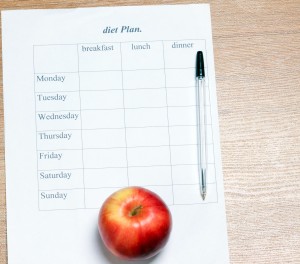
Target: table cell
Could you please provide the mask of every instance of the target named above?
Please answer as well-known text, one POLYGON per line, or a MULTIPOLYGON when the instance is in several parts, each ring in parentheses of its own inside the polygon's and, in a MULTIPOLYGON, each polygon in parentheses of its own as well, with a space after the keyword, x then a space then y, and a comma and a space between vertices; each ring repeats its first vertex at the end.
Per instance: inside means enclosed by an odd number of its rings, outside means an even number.
POLYGON ((120 189, 119 187, 114 187, 116 188, 100 188, 86 189, 85 192, 85 200, 86 208, 94 209, 98 209, 99 210, 106 199, 112 194, 120 189))
POLYGON ((102 72, 81 72, 79 73, 80 77, 80 90, 83 91, 93 91, 114 90, 122 90, 122 72, 120 71, 104 71, 102 72))
POLYGON ((114 148, 112 149, 87 149, 83 150, 83 154, 84 164, 85 168, 115 168, 126 167, 127 165, 126 149, 124 148, 114 148))
MULTIPOLYGON (((191 106, 196 105, 196 87, 186 87, 184 88, 167 88, 167 98, 168 106, 172 107, 181 106, 191 106)), ((210 104, 210 99, 208 87, 206 87, 206 100, 205 105, 209 106, 210 104)))
POLYGON ((142 186, 155 185, 172 185, 172 181, 171 168, 170 166, 153 166, 151 167, 132 167, 128 168, 129 184, 132 185, 142 186))
POLYGON ((81 114, 82 118, 82 129, 103 129, 123 128, 125 127, 124 118, 124 110, 122 109, 117 109, 115 110, 82 110, 81 114))
POLYGON ((197 126, 172 126, 169 128, 170 134, 170 143, 172 146, 176 145, 180 145, 197 144, 197 126))
MULTIPOLYGON (((197 51, 203 51, 204 55, 204 59, 206 59, 205 48, 205 40, 181 40, 177 41, 164 41, 164 49, 165 67, 168 68, 180 68, 195 67, 196 61, 196 57, 197 51)), ((203 64, 207 65, 207 63, 203 64)))
POLYGON ((121 70, 121 62, 120 43, 99 43, 97 44, 82 44, 78 45, 79 65, 79 71, 98 71, 117 70, 121 70))
POLYGON ((194 185, 175 185, 173 186, 174 196, 174 203, 177 204, 196 204, 217 203, 218 200, 217 189, 217 188, 216 184, 208 184, 207 187, 207 192, 205 200, 203 201, 200 193, 200 189, 198 184, 194 185))
POLYGON ((152 70, 145 70, 127 71, 123 71, 123 87, 125 90, 128 89, 148 89, 161 88, 165 88, 165 73, 163 69, 156 69, 152 70))
POLYGON ((82 150, 55 150, 51 151, 37 151, 38 169, 39 170, 48 170, 69 169, 78 169, 83 167, 82 160, 82 150))
POLYGON ((216 172, 215 163, 210 163, 212 164, 208 164, 207 167, 207 183, 216 183, 216 172))
POLYGON ((53 130, 58 130, 77 129, 81 129, 80 111, 52 111, 54 112, 48 111, 50 112, 37 112, 36 115, 36 119, 37 129, 38 131, 53 130))
POLYGON ((170 126, 190 126, 188 125, 196 126, 197 122, 196 113, 196 107, 194 106, 190 106, 192 107, 169 107, 168 111, 169 123, 170 126))
MULTIPOLYGON (((184 146, 171 146, 171 150, 172 164, 177 165, 192 164, 196 164, 198 163, 198 159, 197 152, 198 146, 196 145, 188 145, 184 146)), ((207 150, 208 154, 207 161, 209 163, 214 163, 214 152, 213 145, 207 145, 207 150)))
POLYGON ((125 128, 123 129, 104 129, 86 130, 82 130, 83 146, 83 148, 111 148, 122 147, 126 147, 125 128))
POLYGON ((123 98, 123 91, 121 90, 107 90, 105 91, 82 91, 80 92, 81 102, 81 109, 84 110, 93 110, 118 109, 122 109, 124 105, 123 98))
POLYGON ((39 187, 40 190, 67 189, 82 188, 84 187, 83 180, 84 182, 83 169, 76 169, 74 170, 54 170, 38 171, 39 187))
POLYGON ((166 78, 166 87, 175 87, 179 88, 192 87, 196 87, 195 68, 193 67, 194 68, 178 69, 167 69, 165 70, 166 78))
POLYGON ((164 146, 169 145, 169 134, 168 127, 147 127, 145 128, 126 128, 126 132, 127 146, 130 147, 134 147, 153 146, 159 146, 163 145, 164 146))
POLYGON ((198 167, 198 165, 194 164, 196 165, 177 165, 172 167, 172 172, 173 184, 199 184, 198 167))
POLYGON ((146 188, 158 195, 167 205, 174 205, 173 190, 172 186, 164 186, 154 185, 152 186, 146 186, 146 188))
MULTIPOLYGON (((198 166, 199 165, 196 164, 192 165, 177 165, 172 167, 172 174, 173 184, 199 184, 199 179, 198 166)), ((216 182, 215 177, 215 165, 213 164, 208 164, 207 169, 207 183, 214 183, 216 182)))
POLYGON ((177 165, 192 164, 196 164, 198 163, 197 152, 197 145, 188 145, 184 146, 171 146, 171 150, 172 164, 177 165))
POLYGON ((84 208, 84 190, 82 189, 65 190, 59 189, 60 190, 43 191, 39 191, 39 209, 42 210, 51 210, 72 209, 77 209, 84 208))
MULTIPOLYGON (((92 208, 99 209, 107 198, 108 197, 112 194, 120 189, 121 188, 99 188, 97 189, 86 189, 85 192, 85 199, 86 207, 88 208, 92 208)), ((147 190, 148 189, 157 194, 162 198, 167 205, 172 205, 173 203, 173 199, 172 186, 147 186, 147 190)))
POLYGON ((195 87, 187 87, 185 88, 167 88, 167 96, 168 106, 186 106, 195 105, 196 103, 195 91, 195 87))
POLYGON ((62 111, 64 110, 69 111, 80 110, 80 99, 79 92, 57 92, 53 93, 37 93, 35 94, 36 98, 36 111, 47 111, 51 110, 58 111, 62 111))
POLYGON ((51 131, 37 132, 37 149, 40 150, 47 150, 68 149, 78 149, 82 148, 81 131, 79 130, 58 130, 56 131, 51 131))
POLYGON ((160 126, 168 126, 168 111, 166 107, 162 108, 150 108, 130 109, 126 109, 125 118, 126 127, 139 127, 160 126))
POLYGON ((85 187, 88 188, 93 188, 112 187, 121 187, 128 186, 128 183, 127 168, 110 168, 106 169, 85 169, 85 187))
POLYGON ((57 72, 58 73, 49 74, 43 73, 45 74, 35 74, 35 92, 65 92, 78 91, 79 89, 79 79, 78 72, 72 73, 64 73, 66 72, 61 73, 57 72))
MULTIPOLYGON (((182 145, 197 144, 198 142, 197 137, 197 133, 198 129, 196 125, 194 126, 173 126, 169 128, 170 134, 170 144, 173 145, 182 145)), ((212 133, 212 129, 211 125, 207 125, 207 144, 212 144, 213 142, 212 133)))
POLYGON ((162 147, 146 147, 128 148, 127 150, 128 166, 149 166, 166 165, 170 165, 170 151, 169 146, 163 146, 165 147, 160 146, 162 147))
MULTIPOLYGON (((168 109, 169 125, 172 126, 196 126, 197 124, 197 119, 196 115, 197 113, 196 106, 188 106, 186 107, 169 107, 168 109)), ((207 124, 207 125, 211 125, 212 123, 211 117, 210 108, 209 106, 206 106, 207 124)))
POLYGON ((34 65, 35 73, 55 73, 74 72, 78 72, 78 64, 77 45, 43 45, 41 46, 34 46, 34 65))
POLYGON ((128 90, 124 90, 124 102, 125 108, 131 108, 152 107, 162 107, 166 106, 166 91, 163 87, 163 89, 144 89, 128 90))
POLYGON ((163 69, 164 65, 163 46, 161 41, 156 41, 154 42, 127 42, 121 44, 122 58, 122 70, 153 69, 163 69))

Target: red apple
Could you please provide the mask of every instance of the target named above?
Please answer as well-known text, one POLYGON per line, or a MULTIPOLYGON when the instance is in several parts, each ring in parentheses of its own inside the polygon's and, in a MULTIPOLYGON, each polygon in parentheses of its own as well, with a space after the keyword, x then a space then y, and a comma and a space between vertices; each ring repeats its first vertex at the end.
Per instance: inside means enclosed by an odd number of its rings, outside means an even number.
POLYGON ((172 220, 170 212, 166 205, 158 195, 144 188, 138 187, 130 187, 119 190, 106 199, 99 212, 98 225, 100 235, 107 249, 116 256, 122 259, 133 260, 142 260, 147 259, 157 254, 166 244, 169 238, 172 226, 172 220))

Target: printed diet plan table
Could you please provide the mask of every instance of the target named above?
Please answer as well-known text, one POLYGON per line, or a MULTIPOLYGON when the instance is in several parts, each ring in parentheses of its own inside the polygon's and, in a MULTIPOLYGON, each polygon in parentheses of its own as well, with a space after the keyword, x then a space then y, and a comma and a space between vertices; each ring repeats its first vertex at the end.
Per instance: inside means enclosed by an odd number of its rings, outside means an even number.
POLYGON ((158 194, 168 206, 172 215, 173 226, 170 238, 165 248, 156 257, 135 264, 191 264, 206 263, 229 264, 228 253, 225 208, 219 137, 217 101, 209 5, 173 5, 167 6, 104 7, 95 8, 5 11, 1 13, 2 23, 4 103, 8 264, 86 264, 125 264, 109 254, 104 247, 97 228, 98 214, 103 202, 114 192, 128 186, 142 186, 158 194), (206 99, 208 167, 206 200, 202 200, 200 191, 197 153, 198 149, 196 99, 196 55, 199 50, 204 54, 206 99))
MULTIPOLYGON (((205 50, 205 40, 165 40, 163 41, 143 41, 116 43, 49 45, 34 46, 34 69, 36 113, 39 196, 39 206, 41 210, 85 208, 97 208, 108 195, 121 187, 137 185, 146 187, 158 193, 169 204, 188 204, 201 203, 197 161, 197 127, 195 99, 195 55, 198 50, 205 50)), ((208 134, 209 172, 208 176, 209 190, 206 202, 217 202, 213 141, 210 113, 210 103, 207 107, 208 119, 208 134)))

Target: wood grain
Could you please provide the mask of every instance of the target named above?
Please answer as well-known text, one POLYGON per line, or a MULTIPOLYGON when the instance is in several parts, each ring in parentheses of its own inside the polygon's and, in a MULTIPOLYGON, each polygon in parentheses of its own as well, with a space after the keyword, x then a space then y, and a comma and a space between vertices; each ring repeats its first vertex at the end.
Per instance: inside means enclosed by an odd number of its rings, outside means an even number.
MULTIPOLYGON (((224 179, 228 232, 231 263, 273 263, 300 263, 300 101, 300 0, 273 1, 243 0, 223 1, 208 1, 211 5, 217 86, 224 179)), ((151 0, 141 1, 128 1, 66 0, 62 1, 56 0, 1 0, 0 9, 63 8, 92 6, 193 3, 188 1, 155 1, 151 0)), ((3 116, 2 89, 1 90, 0 123, 1 127, 0 156, 0 264, 7 264, 5 188, 3 116)), ((2 85, 2 67, 1 69, 1 87, 2 85)))

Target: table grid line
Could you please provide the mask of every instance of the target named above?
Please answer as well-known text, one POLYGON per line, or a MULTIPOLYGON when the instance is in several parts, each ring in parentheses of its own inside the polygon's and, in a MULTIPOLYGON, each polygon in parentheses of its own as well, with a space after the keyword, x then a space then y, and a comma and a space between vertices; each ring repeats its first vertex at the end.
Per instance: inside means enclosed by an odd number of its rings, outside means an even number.
MULTIPOLYGON (((105 127, 101 128, 85 128, 82 130, 115 130, 124 129, 124 127, 105 127)), ((167 126, 165 125, 159 125, 155 126, 145 126, 137 127, 133 126, 129 127, 127 125, 127 128, 133 129, 137 128, 138 129, 155 128, 167 128, 167 126)), ((71 128, 70 129, 58 130, 37 130, 37 133, 49 132, 56 131, 64 132, 65 131, 77 131, 82 129, 71 128)), ((192 124, 188 124, 184 125, 170 125, 169 127, 175 128, 178 127, 195 127, 198 125, 192 124)), ((211 124, 207 124, 207 126, 212 126, 213 124, 213 123, 211 124)))
MULTIPOLYGON (((169 86, 165 87, 144 87, 128 88, 124 88, 124 91, 128 91, 143 90, 156 90, 163 89, 161 90, 167 89, 171 89, 169 90, 176 89, 195 89, 195 87, 193 86, 177 86, 179 87, 173 86, 169 86)), ((95 90, 97 89, 92 90, 86 89, 80 91, 84 92, 100 92, 119 91, 123 91, 123 89, 113 88, 115 89, 107 89, 95 90)), ((78 88, 77 90, 72 90, 50 91, 51 92, 45 91, 35 91, 35 93, 57 93, 62 92, 66 93, 71 92, 78 92, 78 88)), ((208 89, 208 85, 204 86, 208 89)))
MULTIPOLYGON (((127 107, 109 108, 104 108, 100 109, 96 108, 92 109, 85 109, 83 108, 82 110, 74 109, 76 110, 68 109, 53 111, 37 111, 37 115, 39 113, 50 113, 69 112, 73 112, 92 111, 108 111, 127 110, 131 110, 150 109, 162 109, 167 108, 165 109, 172 108, 192 108, 197 106, 195 105, 181 105, 175 106, 169 105, 171 106, 154 106, 148 107, 150 106, 140 107, 127 107)), ((210 107, 210 105, 205 105, 206 107, 210 107)))
MULTIPOLYGON (((35 107, 36 117, 36 128, 38 128, 37 119, 37 114, 40 113, 72 112, 70 111, 80 112, 81 129, 47 130, 35 131, 39 133, 55 131, 81 131, 81 139, 82 149, 61 149, 39 150, 38 147, 38 139, 36 138, 36 152, 47 151, 67 151, 82 150, 82 168, 55 169, 41 170, 37 163, 37 171, 56 171, 83 170, 83 188, 78 188, 41 190, 39 186, 39 191, 64 190, 70 190, 77 189, 81 190, 90 189, 113 188, 119 188, 117 187, 108 187, 90 188, 85 186, 84 171, 86 170, 121 169, 127 169, 127 175, 128 185, 130 185, 129 169, 132 168, 170 167, 171 173, 171 180, 172 184, 142 185, 143 186, 167 186, 172 187, 172 197, 173 201, 171 205, 185 205, 182 203, 175 203, 175 200, 173 186, 179 185, 199 185, 199 183, 185 183, 177 184, 173 182, 173 175, 172 168, 178 166, 196 166, 199 164, 172 164, 172 147, 196 146, 199 144, 171 144, 170 128, 177 127, 194 127, 198 126, 194 124, 190 125, 170 125, 169 114, 169 108, 183 108, 196 107, 196 105, 169 105, 168 98, 168 89, 193 89, 193 86, 175 87, 168 87, 166 72, 168 70, 173 70, 194 69, 194 67, 168 68, 166 67, 164 42, 169 41, 167 40, 160 40, 163 51, 163 68, 137 69, 124 69, 123 62, 122 47, 123 43, 132 43, 138 41, 119 42, 120 48, 120 64, 121 70, 85 71, 80 70, 80 58, 79 49, 80 43, 74 44, 64 44, 77 46, 77 62, 78 72, 56 72, 59 73, 77 73, 79 81, 79 89, 72 91, 62 91, 52 92, 36 91, 36 87, 34 90, 34 94, 40 93, 79 92, 79 98, 80 110, 68 110, 46 111, 37 111, 37 106, 35 107), (117 167, 86 168, 84 165, 84 161, 83 150, 94 150, 96 149, 103 150, 112 149, 126 149, 126 160, 127 166, 117 167), (100 130, 103 129, 124 129, 125 137, 125 147, 106 147, 84 148, 83 131, 88 130, 100 130), (91 72, 121 72, 122 89, 85 90, 81 90, 80 73, 88 73, 91 72), (136 148, 158 148, 161 147, 168 147, 169 149, 170 164, 164 165, 165 164, 155 165, 155 164, 135 166, 130 166, 128 162, 128 156, 127 149, 136 148), (82 124, 82 111, 108 111, 110 110, 123 110, 124 120, 124 127, 119 127, 91 128, 83 129, 82 124), (128 146, 127 137, 127 129, 160 128, 168 128, 168 144, 164 145, 142 146, 128 146), (107 91, 122 91, 123 107, 117 108, 89 109, 81 108, 81 93, 90 92, 104 92, 107 91), (130 89, 124 88, 124 80, 123 74, 127 71, 150 71, 154 70, 163 70, 164 74, 164 87, 146 88, 136 88, 130 89), (167 109, 167 125, 161 126, 136 126, 128 127, 126 123, 126 110, 138 110, 141 109, 167 109), (125 94, 127 91, 138 90, 147 90, 156 89, 166 90, 165 91, 166 106, 152 106, 130 107, 125 107, 125 94)), ((208 164, 214 166, 214 181, 207 184, 215 184, 216 186, 217 201, 212 203, 218 203, 218 198, 216 176, 215 156, 213 130, 212 133, 212 143, 207 145, 213 146, 213 162, 208 164)), ((212 112, 211 105, 210 103, 205 106, 209 108, 211 120, 213 118, 211 114, 212 112)), ((34 76, 43 74, 47 75, 54 74, 49 72, 45 73, 36 73, 34 70, 34 76)), ((204 202, 190 203, 186 203, 190 205, 211 203, 212 202, 204 202)), ((85 198, 85 192, 84 194, 84 208, 74 208, 77 209, 91 209, 86 206, 85 198)), ((208 101, 210 102, 211 93, 209 90, 209 84, 207 81, 207 87, 209 95, 208 101)), ((204 41, 205 49, 205 54, 207 55, 205 39, 200 41, 204 41)), ((140 41, 143 42, 160 42, 157 40, 153 41, 140 41)), ((49 45, 39 45, 42 46, 53 46, 57 44, 51 44, 49 45)), ((212 127, 213 121, 206 126, 212 127)), ((188 41, 186 40, 169 40, 170 41, 188 41)), ((51 209, 50 211, 60 210, 62 209, 51 209)), ((48 211, 40 208, 39 205, 39 210, 48 211)), ((102 42, 107 44, 113 42, 102 42)), ((34 80, 34 88, 36 82, 34 80)), ((35 98, 35 106, 37 103, 35 98)), ((207 68, 204 69, 208 72, 207 68)), ((37 46, 36 44, 33 49, 37 46)), ((44 121, 40 119, 39 121, 44 121)))
MULTIPOLYGON (((150 165, 129 165, 128 168, 141 168, 158 167, 167 167, 171 165, 169 164, 154 164, 150 165)), ((124 166, 114 167, 109 166, 105 167, 86 167, 85 170, 97 170, 114 169, 126 169, 127 167, 128 166, 124 166)), ((51 171, 62 170, 66 171, 71 170, 82 170, 82 168, 76 167, 72 168, 68 168, 50 169, 42 169, 37 171, 51 171)), ((198 166, 198 163, 173 163, 172 165, 173 167, 180 166, 198 166)), ((213 162, 209 162, 208 164, 214 164, 213 162)))
POLYGON ((128 150, 127 145, 128 147, 127 138, 127 134, 126 127, 127 127, 126 123, 126 119, 125 102, 124 84, 124 78, 122 69, 123 69, 122 47, 120 43, 120 63, 121 67, 122 85, 122 92, 123 110, 124 124, 125 142, 126 156, 126 160, 127 168, 126 166, 127 178, 127 183, 128 187, 130 185, 130 181, 128 167, 128 150))
MULTIPOLYGON (((123 71, 124 72, 143 71, 163 71, 164 69, 164 68, 147 68, 141 69, 143 68, 139 68, 137 69, 122 69, 124 70, 118 69, 99 70, 79 70, 80 73, 91 73, 110 72, 119 72, 123 71)), ((63 74, 75 74, 78 72, 69 71, 71 72, 38 72, 34 74, 36 75, 44 75, 63 74)), ((173 67, 168 67, 164 70, 177 70, 190 69, 194 69, 194 67, 183 67, 179 68, 173 67)), ((206 67, 205 68, 206 70, 206 67)))
POLYGON ((172 203, 174 204, 175 199, 174 196, 174 190, 173 186, 174 184, 173 177, 172 158, 171 144, 170 131, 170 123, 169 116, 168 97, 167 82, 166 80, 167 76, 166 76, 165 57, 165 55, 164 44, 162 40, 162 46, 163 56, 164 74, 164 75, 165 95, 167 111, 167 120, 168 138, 169 153, 170 169, 171 174, 172 190, 172 203))
MULTIPOLYGON (((62 188, 44 189, 39 189, 40 193, 42 191, 60 191, 67 190, 65 191, 72 190, 79 190, 88 189, 92 190, 105 189, 111 189, 129 187, 126 185, 119 185, 117 186, 109 186, 93 187, 89 187, 79 188, 81 187, 75 188, 77 187, 71 188, 62 188)), ((197 182, 195 183, 183 183, 165 184, 146 184, 142 186, 147 187, 160 187, 158 186, 167 187, 172 187, 172 185, 179 186, 192 186, 199 185, 199 183, 197 182)), ((217 183, 215 182, 209 182, 208 185, 214 185, 217 183)))
POLYGON ((138 41, 140 40, 134 41, 125 41, 121 42, 117 41, 107 42, 102 42, 84 43, 60 43, 54 44, 56 43, 48 44, 37 44, 34 46, 42 46, 40 47, 49 46, 64 46, 71 45, 69 46, 84 45, 94 45, 104 43, 102 44, 115 43, 117 44, 122 43, 127 43, 144 42, 158 42, 165 41, 163 42, 178 41, 202 41, 206 42, 206 39, 169 39, 158 39, 154 40, 148 40, 138 41))
MULTIPOLYGON (((128 168, 141 168, 158 167, 167 167, 171 165, 169 164, 154 164, 150 165, 129 165, 128 168)), ((115 169, 125 169, 128 167, 126 166, 121 166, 115 167, 117 166, 111 167, 112 166, 108 166, 106 167, 86 167, 85 170, 96 170, 115 169)), ((40 169, 37 171, 53 171, 62 170, 66 171, 71 170, 81 170, 83 169, 78 167, 76 168, 67 168, 49 169, 40 169)), ((172 164, 173 167, 180 166, 196 166, 199 164, 195 163, 175 163, 177 164, 172 164)), ((209 165, 213 164, 215 164, 210 162, 209 165)))
MULTIPOLYGON (((122 149, 126 148, 130 149, 141 148, 151 148, 170 147, 177 147, 192 146, 196 146, 199 144, 195 143, 190 143, 186 144, 175 144, 157 145, 151 145, 133 146, 124 146, 106 147, 91 147, 87 148, 83 147, 79 149, 78 148, 66 149, 37 149, 37 151, 66 151, 71 150, 69 151, 77 150, 75 151, 86 150, 93 150, 98 149, 102 150, 113 149, 122 149)), ((208 143, 207 146, 212 146, 215 144, 213 143, 208 143)))
MULTIPOLYGON (((78 44, 76 50, 77 50, 77 54, 78 72, 78 76, 79 94, 79 99, 80 117, 81 117, 81 99, 80 85, 81 85, 80 81, 79 66, 80 62, 80 58, 78 48, 78 44)), ((85 162, 84 161, 83 150, 82 148, 81 159, 83 171, 82 178, 82 182, 84 189, 84 207, 86 208, 85 190, 85 172, 84 167, 85 162)), ((83 149, 83 143, 82 126, 82 118, 81 118, 80 119, 81 139, 81 145, 83 149)))
MULTIPOLYGON (((33 72, 35 75, 35 47, 33 44, 33 56, 32 60, 33 64, 33 72)), ((38 151, 38 140, 36 136, 35 141, 36 154, 38 151)), ((38 209, 41 210, 40 205, 39 192, 37 192, 38 204, 38 209)), ((36 88, 36 84, 34 80, 33 84, 34 90, 34 96, 35 98, 36 88)), ((38 191, 40 188, 40 186, 38 174, 37 175, 37 181, 38 191)), ((35 113, 37 112, 37 106, 36 99, 34 100, 35 104, 34 106, 35 108, 35 113)), ((35 116, 35 124, 36 128, 38 127, 37 122, 37 118, 36 113, 35 116)), ((38 162, 38 158, 36 162, 36 166, 37 172, 39 169, 38 162)))

